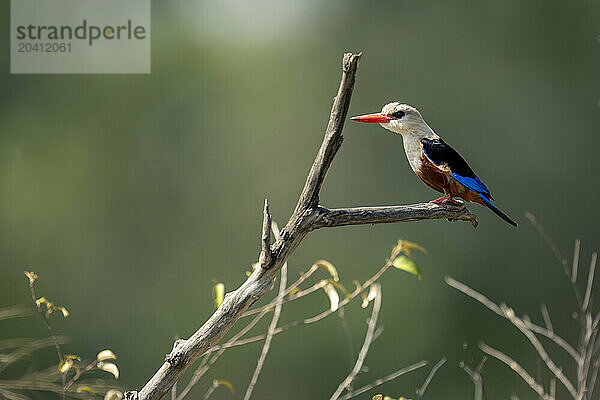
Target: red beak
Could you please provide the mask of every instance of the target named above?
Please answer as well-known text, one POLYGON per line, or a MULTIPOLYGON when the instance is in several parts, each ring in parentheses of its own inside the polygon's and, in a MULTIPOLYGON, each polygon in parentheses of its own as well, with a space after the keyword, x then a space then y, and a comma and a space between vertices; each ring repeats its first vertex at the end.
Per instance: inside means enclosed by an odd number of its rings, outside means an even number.
POLYGON ((359 116, 352 117, 351 120, 352 120, 365 123, 386 123, 394 119, 393 117, 390 117, 385 114, 381 113, 374 113, 376 114, 371 114, 359 116))

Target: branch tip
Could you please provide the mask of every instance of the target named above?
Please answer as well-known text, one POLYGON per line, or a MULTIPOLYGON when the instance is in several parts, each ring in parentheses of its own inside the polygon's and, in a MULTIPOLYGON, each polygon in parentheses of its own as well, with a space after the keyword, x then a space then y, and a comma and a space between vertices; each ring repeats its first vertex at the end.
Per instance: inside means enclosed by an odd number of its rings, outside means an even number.
POLYGON ((344 53, 343 62, 343 71, 346 72, 350 70, 351 69, 356 69, 358 66, 362 55, 362 51, 357 54, 349 52, 348 53, 344 53))
POLYGON ((269 209, 268 199, 265 199, 263 213, 263 219, 261 241, 261 252, 259 258, 259 263, 261 267, 265 268, 269 267, 273 259, 273 255, 271 249, 271 240, 272 218, 269 209))

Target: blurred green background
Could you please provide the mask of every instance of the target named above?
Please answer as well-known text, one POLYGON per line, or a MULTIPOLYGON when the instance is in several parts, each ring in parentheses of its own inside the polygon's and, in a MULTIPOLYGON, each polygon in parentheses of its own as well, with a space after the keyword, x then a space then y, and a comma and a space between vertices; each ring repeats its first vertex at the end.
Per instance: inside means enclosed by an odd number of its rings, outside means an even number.
MULTIPOLYGON (((522 215, 533 211, 569 258, 574 238, 582 238, 582 265, 588 265, 591 251, 600 248, 597 168, 600 118, 600 3, 596 1, 409 2, 232 0, 204 2, 176 0, 152 3, 152 74, 144 75, 10 75, 8 27, 10 20, 8 0, 0 5, 2 57, 0 67, 0 305, 31 304, 23 270, 34 270, 40 275, 39 292, 71 310, 69 320, 55 319, 56 329, 72 339, 65 351, 90 358, 106 346, 118 353, 122 388, 140 388, 159 366, 175 338, 188 336, 212 313, 212 279, 224 282, 229 290, 238 286, 258 254, 263 198, 269 197, 274 218, 283 225, 292 211, 323 134, 339 80, 343 51, 364 52, 350 109, 351 115, 377 111, 387 101, 400 100, 417 107, 436 132, 458 149, 493 192, 499 206, 521 223, 516 231, 483 207, 470 206, 479 215, 480 227, 441 221, 342 228, 311 233, 290 259, 290 280, 320 257, 337 265, 343 283, 352 288, 352 279, 364 280, 377 270, 399 237, 424 245, 430 253, 417 259, 425 277, 421 282, 401 271, 390 271, 383 278, 382 336, 374 343, 357 386, 424 358, 433 364, 444 355, 449 361, 430 386, 426 398, 471 398, 473 386, 458 362, 477 363, 481 357, 476 344, 481 340, 506 351, 534 373, 541 367, 529 344, 511 326, 443 283, 448 274, 540 321, 539 302, 547 303, 558 333, 576 341, 576 325, 569 314, 576 308, 570 289, 550 251, 522 215)), ((327 207, 398 204, 427 201, 437 196, 410 171, 399 138, 377 126, 346 123, 345 140, 323 187, 321 201, 327 207)), ((256 399, 328 398, 351 368, 341 319, 333 316, 319 323, 277 335, 255 392, 256 399)), ((262 344, 258 343, 228 351, 193 394, 198 399, 214 378, 230 380, 239 390, 235 396, 219 391, 214 398, 239 398, 250 380, 262 344)), ((536 398, 513 372, 490 359, 483 372, 489 398, 536 398)), ((327 297, 320 293, 284 309, 280 324, 317 313, 328 306, 327 297)), ((37 316, 0 325, 0 338, 46 335, 42 320, 37 316)), ((378 392, 411 397, 428 372, 423 369, 384 385, 378 392)), ((356 302, 345 310, 356 350, 361 346, 368 313, 356 302)), ((33 367, 45 367, 56 361, 51 348, 33 360, 33 367)))

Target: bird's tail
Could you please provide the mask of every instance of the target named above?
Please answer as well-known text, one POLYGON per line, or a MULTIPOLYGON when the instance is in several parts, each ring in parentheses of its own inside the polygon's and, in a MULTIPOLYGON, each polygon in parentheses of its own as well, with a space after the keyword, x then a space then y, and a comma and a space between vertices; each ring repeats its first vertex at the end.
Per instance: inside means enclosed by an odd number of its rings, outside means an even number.
POLYGON ((481 195, 480 196, 486 206, 502 219, 508 223, 516 227, 518 226, 517 222, 514 221, 499 209, 488 199, 485 196, 481 195))

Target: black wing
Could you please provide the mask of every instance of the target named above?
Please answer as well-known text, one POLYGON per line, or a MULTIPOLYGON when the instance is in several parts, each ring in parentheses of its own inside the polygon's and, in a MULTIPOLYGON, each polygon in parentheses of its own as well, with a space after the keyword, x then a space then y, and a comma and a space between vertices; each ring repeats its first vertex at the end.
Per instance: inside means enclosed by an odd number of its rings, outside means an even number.
POLYGON ((444 142, 441 138, 437 139, 427 139, 425 138, 421 140, 424 150, 428 158, 438 166, 445 164, 449 167, 451 171, 465 177, 477 178, 477 177, 470 167, 458 152, 457 152, 450 146, 444 142))
POLYGON ((447 144, 441 138, 435 139, 429 139, 423 138, 421 141, 426 156, 435 164, 439 166, 447 165, 455 179, 470 189, 487 195, 491 198, 490 192, 482 181, 476 175, 460 154, 447 144))

